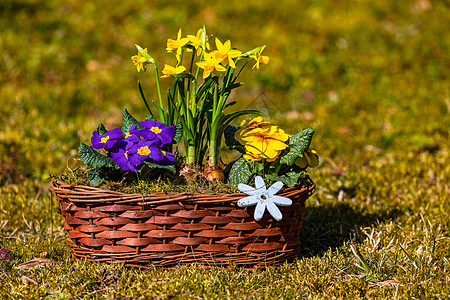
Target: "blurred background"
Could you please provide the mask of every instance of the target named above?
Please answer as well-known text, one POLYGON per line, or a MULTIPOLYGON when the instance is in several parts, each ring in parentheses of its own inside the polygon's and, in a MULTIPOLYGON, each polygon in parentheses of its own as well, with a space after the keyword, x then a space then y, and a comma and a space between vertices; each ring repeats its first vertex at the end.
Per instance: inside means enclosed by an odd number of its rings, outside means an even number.
MULTIPOLYGON (((45 220, 49 205, 49 174, 58 175, 67 171, 81 141, 86 142, 100 121, 110 128, 121 125, 121 111, 125 107, 139 120, 146 115, 137 90, 137 81, 141 80, 148 99, 157 98, 152 72, 137 72, 130 58, 137 53, 134 44, 142 45, 157 61, 161 70, 165 63, 173 64, 173 57, 165 52, 167 38, 174 38, 181 27, 183 36, 195 33, 204 23, 209 33, 223 40, 231 39, 233 46, 243 51, 267 44, 263 54, 270 56, 270 62, 259 70, 246 70, 240 79, 245 83, 234 96, 241 107, 260 107, 274 123, 293 133, 310 126, 317 130, 311 146, 321 154, 321 166, 311 172, 320 187, 317 202, 337 199, 341 190, 350 198, 359 198, 358 186, 376 187, 410 172, 419 176, 425 176, 422 169, 414 173, 415 166, 428 164, 448 174, 448 153, 450 96, 449 87, 449 1, 413 0, 409 1, 369 0, 192 1, 54 0, 1 0, 0 8, 0 183, 2 202, 1 218, 24 211, 37 220, 45 220)), ((373 205, 396 206, 394 202, 373 205)), ((382 193, 394 193, 395 187, 382 193)), ((163 91, 168 87, 163 79, 163 91)))

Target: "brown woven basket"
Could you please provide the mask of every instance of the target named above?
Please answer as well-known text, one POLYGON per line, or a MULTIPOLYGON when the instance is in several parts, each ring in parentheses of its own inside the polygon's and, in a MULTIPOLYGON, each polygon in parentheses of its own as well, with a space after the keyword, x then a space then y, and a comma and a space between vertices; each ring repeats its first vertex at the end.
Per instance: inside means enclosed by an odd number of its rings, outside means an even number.
POLYGON ((280 264, 297 256, 300 245, 300 232, 302 225, 302 215, 305 209, 305 201, 315 190, 315 184, 308 178, 302 185, 285 189, 278 195, 290 198, 294 203, 288 207, 279 207, 284 217, 281 221, 274 220, 267 211, 261 221, 255 221, 253 215, 255 206, 242 208, 237 206, 237 201, 247 195, 242 193, 230 194, 164 193, 145 194, 128 194, 86 186, 71 186, 60 181, 52 181, 51 188, 60 202, 60 212, 65 219, 64 227, 68 234, 68 243, 75 257, 99 262, 122 263, 129 266, 150 267, 154 266, 171 267, 181 264, 197 263, 209 266, 226 266, 230 264, 247 267, 260 267, 280 264))

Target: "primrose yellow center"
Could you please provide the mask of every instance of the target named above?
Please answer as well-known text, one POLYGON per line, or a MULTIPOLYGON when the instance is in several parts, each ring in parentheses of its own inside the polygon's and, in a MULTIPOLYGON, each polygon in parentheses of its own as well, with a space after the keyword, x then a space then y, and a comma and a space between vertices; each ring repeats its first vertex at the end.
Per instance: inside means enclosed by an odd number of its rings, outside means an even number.
POLYGON ((128 132, 127 131, 124 135, 124 138, 127 138, 131 136, 132 135, 128 132))
POLYGON ((124 154, 126 158, 127 160, 128 158, 128 152, 125 152, 124 154))
POLYGON ((145 147, 138 148, 140 149, 136 152, 140 155, 144 155, 146 156, 150 154, 151 152, 149 148, 147 147, 149 146, 145 146, 145 147))
POLYGON ((105 136, 107 137, 102 137, 101 139, 101 143, 105 143, 109 140, 109 136, 105 136))
POLYGON ((150 130, 156 134, 158 134, 162 132, 162 131, 163 130, 158 127, 152 127, 150 130))

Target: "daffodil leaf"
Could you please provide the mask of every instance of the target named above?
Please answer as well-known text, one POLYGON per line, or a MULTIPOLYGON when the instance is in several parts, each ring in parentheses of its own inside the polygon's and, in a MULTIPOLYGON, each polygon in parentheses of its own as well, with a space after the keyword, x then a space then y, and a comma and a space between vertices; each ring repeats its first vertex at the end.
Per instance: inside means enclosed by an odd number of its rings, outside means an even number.
POLYGON ((140 81, 138 81, 138 89, 142 99, 147 109, 151 116, 152 115, 153 117, 153 114, 149 106, 144 94, 140 81))
POLYGON ((286 185, 286 186, 291 187, 295 186, 298 182, 298 180, 302 172, 298 172, 292 171, 293 172, 288 172, 283 175, 267 174, 266 173, 266 178, 271 180, 274 181, 280 181, 286 185))
POLYGON ((235 186, 236 186, 240 183, 242 183, 246 184, 249 182, 250 178, 253 174, 253 173, 250 169, 245 158, 242 157, 235 161, 230 171, 229 178, 231 184, 235 186))
POLYGON ((281 158, 280 163, 283 164, 290 165, 288 166, 294 165, 295 161, 298 157, 302 157, 304 152, 308 149, 315 131, 310 127, 305 129, 300 132, 289 138, 288 145, 289 143, 289 149, 287 153, 281 158))
POLYGON ((103 167, 108 167, 117 168, 117 166, 114 161, 114 160, 110 158, 105 155, 103 155, 81 142, 78 151, 79 156, 82 162, 87 165, 95 169, 103 167))
POLYGON ((87 178, 90 184, 94 186, 98 186, 99 185, 102 183, 103 179, 100 174, 96 171, 92 170, 87 170, 86 172, 87 178))
POLYGON ((107 131, 103 124, 101 123, 100 123, 97 128, 97 131, 100 136, 102 136, 106 135, 107 131))
POLYGON ((138 125, 139 123, 125 108, 123 111, 123 120, 121 130, 124 132, 128 132, 130 129, 132 125, 138 125))

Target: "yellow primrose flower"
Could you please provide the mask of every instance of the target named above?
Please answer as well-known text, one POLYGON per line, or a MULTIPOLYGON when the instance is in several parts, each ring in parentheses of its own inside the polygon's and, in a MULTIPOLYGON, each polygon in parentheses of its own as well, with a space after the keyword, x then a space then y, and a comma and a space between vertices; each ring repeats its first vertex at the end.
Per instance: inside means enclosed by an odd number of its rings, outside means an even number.
POLYGON ((309 149, 304 152, 303 157, 298 157, 295 162, 295 164, 301 168, 312 167, 317 167, 319 163, 319 158, 317 152, 314 150, 309 150, 309 149))
POLYGON ((177 75, 182 73, 187 70, 186 69, 185 67, 181 65, 176 67, 173 67, 169 65, 165 64, 165 66, 161 73, 165 74, 161 76, 161 78, 165 78, 173 75, 177 75))
MULTIPOLYGON (((138 54, 131 57, 131 58, 133 62, 136 66, 137 67, 137 71, 140 72, 140 70, 142 70, 146 71, 147 66, 150 62, 146 57, 142 56, 140 52, 138 52, 138 54)), ((147 53, 147 48, 146 48, 142 50, 146 52, 144 53, 147 53)))
POLYGON ((210 53, 219 61, 222 61, 228 58, 227 62, 231 66, 229 67, 236 68, 233 58, 239 57, 240 56, 242 52, 238 50, 231 49, 231 44, 230 40, 227 40, 224 44, 217 38, 215 39, 217 50, 216 50, 210 53))
POLYGON ((258 155, 263 158, 270 162, 275 160, 279 156, 280 152, 289 146, 283 142, 288 140, 289 136, 281 129, 276 126, 272 125, 268 130, 266 129, 257 128, 246 134, 248 135, 241 137, 246 143, 244 144, 247 154, 254 155, 252 156, 258 155))
POLYGON ((189 39, 187 38, 181 38, 181 29, 179 29, 177 37, 177 40, 174 40, 169 38, 167 41, 167 45, 166 50, 168 51, 172 51, 176 50, 176 53, 177 61, 181 61, 181 57, 182 47, 186 45, 189 41, 189 39))
MULTIPOLYGON (((201 54, 202 50, 202 38, 203 30, 202 28, 198 30, 196 35, 187 35, 187 39, 188 38, 190 43, 195 47, 196 51, 196 55, 198 56, 201 54)), ((210 48, 209 41, 208 43, 208 38, 206 35, 206 47, 208 51, 210 48)), ((187 51, 189 52, 193 50, 189 49, 187 51)))
POLYGON ((285 142, 289 139, 289 135, 287 134, 280 128, 267 122, 262 122, 262 117, 258 117, 251 119, 248 123, 244 124, 246 126, 240 129, 235 133, 235 137, 240 143, 244 145, 246 152, 244 156, 247 159, 256 160, 265 159, 270 162, 276 160, 282 150, 283 150, 289 146, 285 142))
POLYGON ((241 121, 240 126, 241 128, 235 133, 235 137, 238 142, 245 145, 245 141, 241 138, 245 136, 254 129, 259 128, 268 128, 273 125, 272 124, 268 122, 262 122, 263 118, 260 116, 247 120, 245 120, 241 121))
POLYGON ((196 62, 197 66, 203 69, 203 78, 205 79, 215 70, 222 72, 226 71, 226 68, 221 65, 220 66, 220 61, 219 61, 209 53, 205 53, 204 56, 204 61, 196 62))
POLYGON ((252 69, 256 67, 258 69, 259 69, 259 65, 260 63, 267 64, 269 61, 269 57, 267 56, 262 56, 261 54, 265 48, 265 45, 261 47, 259 51, 256 51, 252 57, 256 60, 256 64, 252 67, 252 69))

